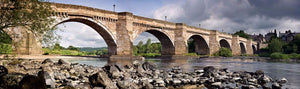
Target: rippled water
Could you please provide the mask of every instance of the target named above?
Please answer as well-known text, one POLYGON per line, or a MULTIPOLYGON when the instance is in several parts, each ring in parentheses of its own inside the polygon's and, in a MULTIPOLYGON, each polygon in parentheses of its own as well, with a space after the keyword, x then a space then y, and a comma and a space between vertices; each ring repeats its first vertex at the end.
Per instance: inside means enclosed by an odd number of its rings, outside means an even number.
MULTIPOLYGON (((171 59, 173 60, 165 59, 146 59, 146 61, 152 61, 156 63, 160 69, 167 70, 174 66, 178 66, 182 67, 185 71, 192 71, 195 69, 199 69, 204 67, 205 66, 213 66, 223 68, 227 68, 231 71, 247 71, 254 72, 257 70, 263 70, 266 74, 270 76, 274 79, 280 79, 284 77, 288 79, 288 83, 283 88, 295 89, 299 89, 300 87, 300 64, 298 63, 290 63, 270 62, 261 62, 250 59, 244 59, 224 58, 205 58, 201 59, 171 59)), ((78 63, 96 66, 100 66, 101 67, 108 63, 108 59, 90 58, 87 58, 83 59, 77 59, 69 60, 69 61, 74 63, 78 63)))

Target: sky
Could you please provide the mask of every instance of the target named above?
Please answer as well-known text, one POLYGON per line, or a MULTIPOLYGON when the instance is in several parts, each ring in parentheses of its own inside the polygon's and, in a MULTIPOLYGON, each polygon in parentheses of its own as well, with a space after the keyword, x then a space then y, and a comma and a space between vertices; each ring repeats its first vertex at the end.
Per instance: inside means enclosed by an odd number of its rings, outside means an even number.
MULTIPOLYGON (((242 30, 250 34, 265 34, 270 31, 276 29, 281 32, 285 32, 286 30, 290 30, 293 32, 300 32, 300 0, 49 0, 51 2, 80 5, 85 6, 108 10, 113 10, 113 5, 116 4, 116 12, 131 12, 135 15, 151 18, 163 20, 166 15, 169 22, 180 23, 185 23, 192 26, 196 26, 198 27, 200 23, 202 28, 214 30, 218 30, 222 32, 233 33, 237 31, 242 30)), ((97 34, 93 29, 83 24, 77 23, 71 23, 69 22, 62 25, 58 25, 59 28, 65 30, 63 32, 59 31, 58 33, 63 35, 60 41, 61 45, 66 46, 72 45, 78 47, 102 47, 107 46, 101 36, 97 34), (82 35, 86 35, 88 37, 83 37, 82 35)), ((141 33, 134 42, 136 45, 140 40, 146 41, 146 39, 151 38, 154 42, 158 41, 154 36, 148 33, 141 33)))

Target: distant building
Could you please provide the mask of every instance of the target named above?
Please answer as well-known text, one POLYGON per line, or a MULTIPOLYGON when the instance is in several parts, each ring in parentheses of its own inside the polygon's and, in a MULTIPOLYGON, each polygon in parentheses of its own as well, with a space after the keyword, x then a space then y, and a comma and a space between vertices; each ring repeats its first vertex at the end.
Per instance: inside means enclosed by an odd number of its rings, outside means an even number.
POLYGON ((265 35, 265 38, 266 42, 269 42, 273 36, 276 36, 277 38, 277 32, 275 28, 274 32, 271 31, 265 35))
POLYGON ((287 30, 289 31, 285 31, 285 33, 280 33, 279 31, 279 38, 283 39, 282 40, 282 41, 287 42, 287 43, 292 41, 295 37, 297 34, 300 34, 300 33, 296 33, 297 32, 292 33, 291 30, 287 30))
POLYGON ((255 41, 261 43, 266 42, 266 41, 262 34, 257 35, 253 34, 255 35, 250 35, 254 42, 255 41))

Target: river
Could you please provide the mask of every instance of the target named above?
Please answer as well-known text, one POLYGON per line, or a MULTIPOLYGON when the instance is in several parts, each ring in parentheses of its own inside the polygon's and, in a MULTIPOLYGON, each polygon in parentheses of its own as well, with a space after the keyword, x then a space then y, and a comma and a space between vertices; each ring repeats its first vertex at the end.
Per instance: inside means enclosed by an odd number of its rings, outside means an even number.
MULTIPOLYGON (((274 79, 279 79, 283 78, 283 77, 288 79, 288 83, 282 88, 296 89, 300 89, 300 63, 296 63, 278 62, 274 62, 258 61, 251 59, 231 58, 202 58, 200 59, 174 59, 170 60, 166 59, 147 59, 144 61, 152 61, 156 63, 158 65, 159 69, 167 70, 174 66, 178 66, 182 67, 184 71, 192 71, 195 69, 199 69, 204 67, 205 66, 212 66, 222 68, 227 68, 231 71, 245 71, 254 72, 257 70, 263 70, 266 74, 270 76, 274 79)), ((77 63, 90 65, 102 67, 109 62, 108 61, 107 59, 100 58, 83 58, 85 59, 79 58, 75 58, 71 60, 68 60, 73 63, 77 63)))

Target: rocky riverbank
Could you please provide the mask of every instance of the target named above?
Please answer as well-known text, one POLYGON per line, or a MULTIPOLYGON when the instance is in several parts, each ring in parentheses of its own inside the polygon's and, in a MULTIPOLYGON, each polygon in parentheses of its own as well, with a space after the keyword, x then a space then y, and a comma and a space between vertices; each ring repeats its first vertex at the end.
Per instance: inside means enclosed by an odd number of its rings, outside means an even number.
POLYGON ((63 60, 58 60, 58 62, 55 62, 50 59, 46 59, 43 61, 30 60, 18 59, 13 60, 0 60, 0 82, 0 89, 4 88, 5 89, 9 88, 18 89, 22 88, 27 89, 40 88, 38 89, 48 88, 75 89, 73 88, 86 89, 132 89, 136 89, 141 88, 146 89, 159 88, 163 89, 168 88, 195 88, 199 89, 204 88, 213 89, 217 88, 236 89, 250 89, 254 88, 275 89, 280 89, 288 80, 284 78, 277 80, 273 79, 269 76, 265 75, 263 71, 259 70, 255 72, 239 71, 232 72, 224 68, 217 68, 210 66, 205 67, 202 69, 197 69, 193 72, 184 72, 180 66, 176 66, 171 69, 165 71, 157 69, 156 63, 148 62, 144 62, 134 61, 133 63, 125 65, 118 63, 107 64, 106 66, 102 67, 97 67, 75 63, 69 63, 63 60))

